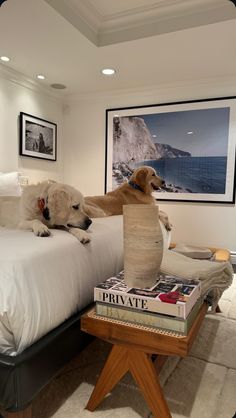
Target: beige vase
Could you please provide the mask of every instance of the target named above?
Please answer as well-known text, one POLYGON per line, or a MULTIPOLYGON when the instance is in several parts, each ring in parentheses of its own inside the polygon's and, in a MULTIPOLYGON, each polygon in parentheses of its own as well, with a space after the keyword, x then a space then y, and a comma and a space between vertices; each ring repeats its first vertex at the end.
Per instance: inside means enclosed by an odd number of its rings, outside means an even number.
POLYGON ((137 287, 141 288, 150 287, 156 283, 157 275, 159 271, 163 254, 163 240, 162 233, 159 221, 159 210, 158 206, 153 205, 135 204, 123 205, 124 249, 124 282, 130 287, 137 287))

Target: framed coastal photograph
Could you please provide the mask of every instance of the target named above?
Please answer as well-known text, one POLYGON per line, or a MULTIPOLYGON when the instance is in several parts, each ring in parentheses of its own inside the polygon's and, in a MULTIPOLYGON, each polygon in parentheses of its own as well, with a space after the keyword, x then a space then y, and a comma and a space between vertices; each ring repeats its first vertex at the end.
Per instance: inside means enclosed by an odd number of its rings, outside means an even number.
POLYGON ((113 190, 129 178, 135 168, 144 165, 152 166, 164 180, 163 187, 152 194, 158 200, 194 202, 229 203, 235 203, 235 156, 236 134, 236 97, 225 97, 223 98, 195 100, 145 106, 113 109, 106 109, 106 164, 105 187, 106 192, 113 190))
POLYGON ((55 123, 21 112, 20 115, 20 155, 54 161, 56 161, 57 145, 57 126, 55 123))

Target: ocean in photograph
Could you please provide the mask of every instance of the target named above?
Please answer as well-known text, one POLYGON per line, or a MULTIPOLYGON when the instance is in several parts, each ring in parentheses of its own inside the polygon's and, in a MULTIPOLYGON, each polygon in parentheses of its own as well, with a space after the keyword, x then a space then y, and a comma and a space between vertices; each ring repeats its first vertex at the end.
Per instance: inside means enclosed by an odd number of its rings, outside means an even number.
POLYGON ((147 160, 137 163, 135 166, 148 165, 154 168, 165 181, 169 185, 174 185, 177 190, 179 187, 179 192, 214 194, 225 194, 226 177, 227 157, 225 156, 220 157, 216 156, 214 157, 190 157, 168 158, 164 158, 157 160, 147 160))

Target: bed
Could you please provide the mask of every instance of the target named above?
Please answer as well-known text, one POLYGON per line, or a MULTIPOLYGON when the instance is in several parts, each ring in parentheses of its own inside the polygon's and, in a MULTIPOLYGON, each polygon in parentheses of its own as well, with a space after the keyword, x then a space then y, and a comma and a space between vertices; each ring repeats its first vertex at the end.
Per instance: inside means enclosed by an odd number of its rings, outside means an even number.
POLYGON ((91 341, 91 337, 80 331, 80 318, 82 314, 93 302, 93 289, 95 285, 112 275, 117 273, 123 268, 123 236, 122 215, 105 218, 95 219, 90 229, 91 241, 88 245, 82 245, 77 239, 67 232, 59 230, 52 230, 52 236, 47 238, 39 238, 29 231, 25 231, 0 227, 0 407, 3 411, 4 418, 31 418, 30 404, 39 391, 54 377, 63 366, 75 356, 91 341))
MULTIPOLYGON (((15 229, 13 221, 12 228, 0 227, 0 409, 5 418, 31 418, 31 403, 40 390, 59 372, 64 365, 75 357, 91 341, 92 337, 80 331, 80 316, 93 304, 93 289, 95 285, 109 277, 118 273, 123 267, 123 216, 113 216, 105 218, 94 219, 89 231, 92 235, 90 244, 83 245, 72 235, 61 230, 52 230, 52 236, 45 238, 36 237, 32 232, 15 229)), ((0 225, 7 225, 14 217, 18 202, 11 196, 5 199, 0 198, 0 225)), ((164 236, 164 246, 169 247, 170 241, 170 235, 162 228, 164 236)))

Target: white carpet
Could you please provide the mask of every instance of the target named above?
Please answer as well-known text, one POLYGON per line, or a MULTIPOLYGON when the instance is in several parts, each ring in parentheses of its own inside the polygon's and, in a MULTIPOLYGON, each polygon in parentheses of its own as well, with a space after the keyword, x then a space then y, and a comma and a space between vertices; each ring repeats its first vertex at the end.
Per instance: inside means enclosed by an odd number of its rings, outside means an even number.
MULTIPOLYGON (((161 373, 161 380, 169 407, 173 418, 232 418, 236 411, 236 274, 232 287, 223 294, 220 304, 223 314, 208 315, 205 319, 188 358, 184 359, 170 358, 161 373)), ((151 413, 131 376, 127 374, 112 392, 93 413, 86 411, 85 407, 110 348, 109 344, 96 340, 91 345, 63 370, 61 374, 50 383, 41 393, 33 403, 33 418, 143 418, 152 418, 151 413)))

